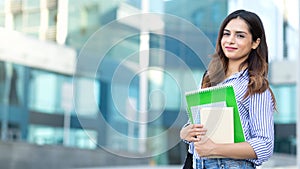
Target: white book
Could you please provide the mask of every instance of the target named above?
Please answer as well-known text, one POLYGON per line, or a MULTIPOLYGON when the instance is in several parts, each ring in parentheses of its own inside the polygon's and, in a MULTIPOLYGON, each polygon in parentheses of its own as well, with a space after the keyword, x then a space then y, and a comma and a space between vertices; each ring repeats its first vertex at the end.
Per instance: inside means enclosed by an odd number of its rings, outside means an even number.
POLYGON ((234 143, 234 124, 233 107, 204 107, 200 108, 200 123, 204 125, 204 129, 205 127, 207 129, 206 136, 216 143, 234 143))

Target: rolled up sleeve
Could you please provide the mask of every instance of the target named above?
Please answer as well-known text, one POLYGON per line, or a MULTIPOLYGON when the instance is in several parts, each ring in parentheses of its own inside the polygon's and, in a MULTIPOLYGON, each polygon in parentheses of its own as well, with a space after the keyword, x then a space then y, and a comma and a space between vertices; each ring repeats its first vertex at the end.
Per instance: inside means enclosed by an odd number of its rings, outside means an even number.
POLYGON ((255 152, 257 157, 256 159, 250 159, 250 161, 254 163, 258 166, 269 159, 273 155, 274 143, 274 124, 273 117, 274 109, 274 105, 270 91, 266 89, 266 91, 260 94, 255 94, 250 97, 249 110, 250 139, 246 141, 251 145, 255 152))

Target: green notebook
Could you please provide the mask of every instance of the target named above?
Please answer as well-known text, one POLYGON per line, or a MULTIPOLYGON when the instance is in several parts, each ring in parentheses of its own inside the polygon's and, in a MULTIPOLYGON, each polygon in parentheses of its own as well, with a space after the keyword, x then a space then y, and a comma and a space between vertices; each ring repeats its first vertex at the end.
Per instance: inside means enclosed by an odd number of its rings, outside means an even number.
POLYGON ((216 86, 203 89, 187 92, 185 93, 187 106, 187 110, 190 122, 194 124, 194 121, 192 113, 191 108, 203 105, 207 105, 216 103, 216 104, 224 102, 226 104, 225 106, 229 107, 233 107, 234 125, 234 142, 236 143, 245 141, 245 139, 239 113, 235 96, 234 90, 232 85, 225 85, 221 86, 216 86))

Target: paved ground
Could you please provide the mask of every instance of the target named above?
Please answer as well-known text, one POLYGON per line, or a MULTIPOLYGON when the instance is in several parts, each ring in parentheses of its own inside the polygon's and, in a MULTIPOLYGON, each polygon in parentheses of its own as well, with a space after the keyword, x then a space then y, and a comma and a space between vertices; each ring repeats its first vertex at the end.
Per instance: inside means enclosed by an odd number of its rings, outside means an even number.
MULTIPOLYGON (((296 160, 296 156, 287 155, 281 154, 274 154, 272 158, 262 166, 258 167, 258 169, 297 169, 296 164, 297 166, 296 160)), ((84 169, 180 169, 183 167, 180 165, 171 165, 167 166, 116 166, 104 167, 86 168, 84 169)))
POLYGON ((296 169, 297 162, 296 161, 296 156, 292 155, 276 154, 274 154, 270 160, 263 164, 259 169, 296 169))
MULTIPOLYGON (((132 166, 120 167, 122 166, 116 167, 117 166, 111 167, 107 167, 85 168, 86 169, 182 169, 182 166, 176 165, 172 166, 132 166)), ((296 166, 286 166, 284 167, 260 167, 257 169, 297 169, 296 166)))

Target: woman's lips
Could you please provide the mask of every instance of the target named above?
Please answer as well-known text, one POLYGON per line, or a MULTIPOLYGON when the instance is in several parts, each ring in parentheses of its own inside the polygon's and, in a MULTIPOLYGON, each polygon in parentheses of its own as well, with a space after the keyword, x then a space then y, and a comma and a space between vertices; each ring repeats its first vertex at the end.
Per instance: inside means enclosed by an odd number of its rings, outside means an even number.
POLYGON ((232 47, 225 47, 228 51, 232 51, 237 49, 238 48, 232 47))

